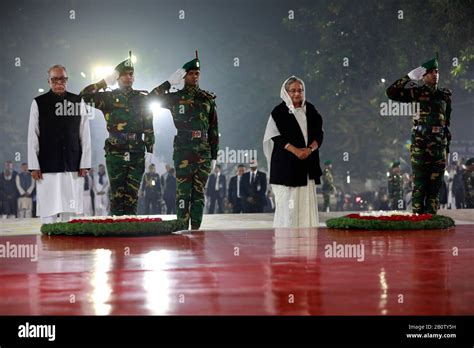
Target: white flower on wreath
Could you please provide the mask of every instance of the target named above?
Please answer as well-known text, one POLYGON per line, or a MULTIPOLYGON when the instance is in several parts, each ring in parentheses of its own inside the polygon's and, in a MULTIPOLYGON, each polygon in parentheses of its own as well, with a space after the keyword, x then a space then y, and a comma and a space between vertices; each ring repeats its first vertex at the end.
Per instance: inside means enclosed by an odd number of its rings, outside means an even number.
POLYGON ((131 219, 140 220, 144 220, 152 218, 157 218, 157 216, 136 215, 129 215, 117 216, 113 215, 115 216, 94 216, 82 217, 78 217, 75 219, 85 220, 89 220, 92 222, 96 221, 111 220, 109 219, 116 220, 122 220, 131 219))
POLYGON ((360 216, 377 217, 382 217, 403 216, 417 216, 420 214, 416 213, 407 212, 399 211, 372 211, 368 212, 362 212, 359 214, 360 216))

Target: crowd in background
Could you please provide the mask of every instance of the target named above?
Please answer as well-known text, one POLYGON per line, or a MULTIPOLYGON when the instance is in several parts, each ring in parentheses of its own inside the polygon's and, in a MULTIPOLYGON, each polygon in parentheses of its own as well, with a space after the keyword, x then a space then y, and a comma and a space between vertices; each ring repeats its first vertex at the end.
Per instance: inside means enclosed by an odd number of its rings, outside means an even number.
MULTIPOLYGON (((252 161, 249 166, 242 164, 233 167, 227 166, 228 181, 221 165, 217 165, 208 180, 205 191, 206 201, 206 213, 210 214, 237 213, 270 213, 275 211, 275 198, 268 181, 266 173, 260 170, 256 161, 252 161)), ((35 182, 32 178, 27 163, 22 163, 17 172, 12 161, 6 161, 0 177, 0 215, 4 218, 27 218, 36 216, 36 195, 35 182)), ((176 180, 175 169, 167 163, 164 174, 157 173, 155 164, 150 164, 143 176, 139 191, 138 215, 176 214, 176 180)), ((474 164, 466 164, 464 159, 449 165, 446 169, 440 195, 440 209, 465 209, 474 208, 473 201, 474 194, 473 187, 474 164)), ((388 189, 384 186, 377 191, 360 192, 335 184, 328 211, 392 210, 388 189)), ((91 169, 84 181, 84 216, 105 216, 110 214, 108 197, 110 188, 105 166, 101 164, 96 168, 91 169)), ((411 210, 412 176, 405 172, 402 176, 403 188, 403 210, 411 210)), ((320 198, 318 204, 322 206, 323 202, 320 198)))

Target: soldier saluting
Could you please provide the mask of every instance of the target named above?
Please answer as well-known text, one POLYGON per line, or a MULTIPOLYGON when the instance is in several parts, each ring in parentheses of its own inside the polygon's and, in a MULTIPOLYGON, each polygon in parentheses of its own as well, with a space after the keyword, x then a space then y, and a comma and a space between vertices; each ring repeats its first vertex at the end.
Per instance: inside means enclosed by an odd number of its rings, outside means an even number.
POLYGON ((196 58, 183 65, 182 69, 178 69, 169 79, 151 92, 149 97, 159 102, 162 108, 170 109, 177 132, 174 141, 174 150, 173 157, 176 170, 177 189, 176 202, 177 217, 184 220, 188 225, 191 221, 191 229, 199 229, 202 221, 204 206, 204 189, 211 170, 211 160, 214 167, 217 158, 219 139, 217 114, 214 95, 199 88, 200 64, 196 50, 196 58), (171 86, 180 84, 184 77, 184 88, 175 93, 170 93, 171 86))
POLYGON ((411 138, 411 160, 414 186, 412 199, 413 205, 413 213, 429 213, 436 214, 439 206, 439 194, 445 168, 451 135, 449 131, 451 111, 451 91, 447 89, 438 87, 439 73, 437 57, 412 70, 409 74, 396 81, 387 89, 386 94, 390 99, 401 102, 418 102, 419 112, 413 117, 413 126, 411 138), (421 83, 414 82, 423 80, 421 83))
POLYGON ((88 86, 83 89, 81 95, 86 102, 95 104, 94 106, 103 112, 106 122, 109 135, 105 142, 106 164, 110 182, 110 206, 112 215, 136 215, 139 189, 145 165, 145 154, 150 161, 154 143, 153 115, 148 103, 146 91, 139 91, 132 88, 134 80, 134 68, 130 52, 128 58, 117 66, 112 74, 99 82, 88 86), (105 91, 106 87, 114 84, 118 82, 119 88, 111 91, 105 91))

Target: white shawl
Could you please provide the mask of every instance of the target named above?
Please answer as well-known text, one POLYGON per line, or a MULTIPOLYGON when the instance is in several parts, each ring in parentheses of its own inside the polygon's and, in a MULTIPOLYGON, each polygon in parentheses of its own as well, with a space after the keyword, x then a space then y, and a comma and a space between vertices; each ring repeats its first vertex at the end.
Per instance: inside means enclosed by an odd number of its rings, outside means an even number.
MULTIPOLYGON (((299 82, 301 82, 304 91, 303 94, 303 99, 302 103, 303 107, 299 108, 295 108, 292 102, 290 97, 285 88, 285 85, 289 79, 296 77, 292 76, 285 80, 281 87, 280 96, 285 103, 288 108, 290 113, 295 115, 296 118, 305 137, 305 141, 307 142, 307 130, 306 113, 305 84, 301 79, 297 78, 299 82)), ((267 124, 264 136, 263 143, 263 148, 264 154, 267 160, 268 170, 268 177, 270 177, 271 159, 272 154, 274 145, 272 138, 281 135, 272 116, 270 114, 267 124)))

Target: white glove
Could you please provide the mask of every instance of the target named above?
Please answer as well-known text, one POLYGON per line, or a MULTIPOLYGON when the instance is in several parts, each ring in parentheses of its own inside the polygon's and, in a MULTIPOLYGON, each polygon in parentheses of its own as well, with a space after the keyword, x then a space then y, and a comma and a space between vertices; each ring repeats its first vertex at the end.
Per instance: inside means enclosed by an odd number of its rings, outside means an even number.
POLYGON ((149 168, 147 167, 151 164, 153 155, 151 154, 153 153, 145 152, 145 168, 149 168))
POLYGON ((176 71, 169 77, 167 81, 173 86, 174 85, 179 85, 182 81, 186 73, 185 69, 181 68, 176 71))
POLYGON ((120 76, 118 71, 114 70, 111 74, 105 77, 104 79, 108 87, 109 86, 113 86, 117 81, 117 80, 119 77, 120 76))
POLYGON ((419 66, 408 73, 408 75, 411 80, 415 80, 417 81, 422 80, 422 79, 426 72, 426 68, 419 66))
POLYGON ((214 172, 216 165, 216 163, 217 161, 213 159, 212 161, 211 159, 211 172, 214 172))

